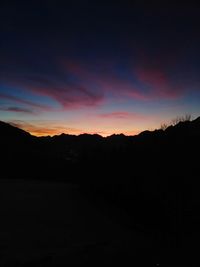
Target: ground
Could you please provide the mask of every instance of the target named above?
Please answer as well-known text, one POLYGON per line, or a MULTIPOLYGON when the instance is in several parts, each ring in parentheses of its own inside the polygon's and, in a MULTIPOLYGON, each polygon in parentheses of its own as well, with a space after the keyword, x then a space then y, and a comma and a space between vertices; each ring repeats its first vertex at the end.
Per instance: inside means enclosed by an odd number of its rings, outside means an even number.
MULTIPOLYGON (((18 179, 16 180, 0 180, 0 213, 1 219, 0 226, 0 266, 81 266, 87 264, 87 266, 99 266, 110 265, 118 263, 134 266, 148 266, 156 266, 159 262, 159 256, 158 245, 155 240, 151 240, 146 234, 131 229, 125 226, 117 220, 116 216, 112 216, 112 211, 108 212, 109 206, 106 212, 94 205, 80 193, 80 188, 75 185, 62 183, 27 181, 18 179)), ((124 216, 121 212, 120 216, 124 216)), ((122 220, 126 220, 125 216, 122 220)))

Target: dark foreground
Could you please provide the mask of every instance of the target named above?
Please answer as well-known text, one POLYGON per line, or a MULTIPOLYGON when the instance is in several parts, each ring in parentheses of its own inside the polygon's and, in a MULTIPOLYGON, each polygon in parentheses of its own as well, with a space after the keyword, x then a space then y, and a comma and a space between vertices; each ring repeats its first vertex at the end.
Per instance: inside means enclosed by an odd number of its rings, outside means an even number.
MULTIPOLYGON (((198 242, 200 235, 193 229, 183 236, 185 240, 176 240, 178 236, 153 228, 141 223, 139 219, 128 216, 128 213, 107 201, 97 195, 85 197, 87 190, 71 184, 47 182, 28 181, 18 180, 1 180, 0 185, 0 195, 1 201, 0 212, 1 216, 0 241, 0 266, 101 266, 114 265, 118 263, 128 266, 156 266, 157 263, 161 266, 198 266, 199 262, 198 257, 198 253, 199 249, 198 242)), ((149 218, 149 223, 155 219, 149 218)), ((192 218, 192 224, 196 218, 192 218)), ((157 223, 159 228, 160 222, 157 223)))
POLYGON ((128 137, 121 135, 104 138, 97 135, 87 135, 73 136, 63 135, 51 137, 37 138, 13 126, 0 122, 0 160, 1 164, 0 179, 0 266, 114 266, 118 264, 125 266, 182 266, 200 266, 200 183, 199 160, 198 154, 200 150, 200 117, 192 121, 183 121, 164 130, 146 131, 136 136, 128 137))
MULTIPOLYGON (((109 206, 105 210, 92 204, 80 194, 80 188, 71 184, 23 181, 18 179, 14 181, 1 180, 0 185, 0 195, 1 201, 0 212, 1 216, 0 241, 0 266, 84 266, 99 266, 110 265, 119 262, 123 264, 131 263, 140 266, 155 266, 159 259, 159 254, 157 241, 152 239, 145 233, 128 228, 121 222, 126 222, 127 218, 125 217, 118 219, 112 215, 115 211, 108 212, 109 206)), ((124 216, 119 213, 118 216, 124 216)))

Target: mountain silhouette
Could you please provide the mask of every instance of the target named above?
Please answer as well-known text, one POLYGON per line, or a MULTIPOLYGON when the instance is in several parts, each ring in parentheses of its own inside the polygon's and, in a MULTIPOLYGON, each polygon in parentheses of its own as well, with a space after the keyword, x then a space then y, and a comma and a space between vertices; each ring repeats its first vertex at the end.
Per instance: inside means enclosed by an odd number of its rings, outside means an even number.
POLYGON ((65 179, 65 175, 62 171, 66 168, 76 176, 77 169, 76 166, 81 167, 83 172, 87 173, 87 178, 91 178, 94 166, 102 176, 102 180, 110 181, 104 176, 104 171, 111 175, 120 173, 124 175, 129 173, 135 172, 133 176, 160 175, 173 173, 179 175, 187 173, 197 173, 198 161, 196 155, 200 146, 200 117, 192 121, 179 122, 176 126, 170 126, 165 130, 145 131, 136 136, 114 135, 104 138, 99 135, 82 134, 78 136, 65 134, 51 137, 36 137, 31 135, 25 131, 4 122, 0 122, 0 133, 1 159, 4 164, 4 175, 16 177, 18 175, 26 176, 26 171, 29 172, 32 168, 30 175, 46 179, 46 177, 55 177, 65 179), (13 170, 8 166, 20 166, 24 171, 19 173, 13 170))
POLYGON ((199 190, 200 186, 199 161, 198 154, 200 150, 200 117, 192 121, 180 122, 174 126, 169 126, 165 130, 145 131, 135 136, 115 135, 104 137, 97 135, 82 134, 78 136, 65 134, 51 137, 35 137, 25 131, 4 122, 0 122, 1 174, 2 179, 13 179, 22 178, 27 181, 31 180, 62 181, 75 184, 79 186, 84 197, 94 205, 106 210, 109 206, 111 210, 118 210, 117 217, 120 222, 119 209, 130 218, 126 221, 126 227, 144 232, 160 242, 160 246, 165 248, 166 254, 186 254, 198 261, 197 256, 194 252, 199 247, 197 244, 200 237, 200 197, 199 190))

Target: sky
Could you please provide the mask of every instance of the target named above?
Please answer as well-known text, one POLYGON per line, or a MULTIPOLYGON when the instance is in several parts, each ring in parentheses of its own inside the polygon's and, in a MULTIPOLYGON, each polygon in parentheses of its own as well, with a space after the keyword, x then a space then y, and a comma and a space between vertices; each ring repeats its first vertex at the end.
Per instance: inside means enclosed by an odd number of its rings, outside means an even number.
POLYGON ((174 117, 191 114, 194 119, 200 115, 200 40, 199 28, 200 6, 189 1, 180 4, 159 1, 163 3, 148 1, 100 1, 96 0, 68 1, 33 1, 1 1, 0 6, 0 120, 11 123, 38 136, 65 133, 70 134, 97 133, 103 136, 122 133, 129 135, 133 135, 145 130, 153 130, 160 127, 161 123, 169 123, 174 117))

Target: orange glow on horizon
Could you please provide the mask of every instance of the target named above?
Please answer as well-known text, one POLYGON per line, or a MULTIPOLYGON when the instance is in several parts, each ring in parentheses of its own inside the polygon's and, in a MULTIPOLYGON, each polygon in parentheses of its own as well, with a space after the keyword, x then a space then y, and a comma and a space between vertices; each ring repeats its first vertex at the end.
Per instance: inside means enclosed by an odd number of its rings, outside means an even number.
POLYGON ((94 135, 92 134, 97 134, 103 137, 107 137, 112 135, 115 134, 123 134, 127 136, 132 136, 136 135, 140 133, 140 131, 131 131, 126 132, 118 131, 120 132, 115 131, 111 132, 101 132, 103 131, 98 132, 96 131, 92 132, 80 131, 82 132, 74 131, 65 131, 67 130, 59 131, 50 129, 40 130, 34 130, 22 129, 28 132, 32 135, 38 137, 49 136, 53 137, 52 136, 64 134, 75 135, 77 136, 83 134, 89 134, 94 135))
POLYGON ((72 129, 69 128, 67 129, 63 127, 62 130, 60 127, 56 128, 51 128, 29 127, 24 126, 26 127, 21 126, 22 129, 28 132, 32 135, 37 137, 48 136, 52 136, 64 134, 75 135, 77 136, 83 134, 92 134, 90 135, 97 134, 103 136, 101 137, 106 137, 110 136, 114 134, 123 134, 127 136, 131 136, 139 134, 141 131, 137 130, 133 131, 120 131, 115 129, 107 131, 87 131, 75 129, 72 128, 72 129))
POLYGON ((100 135, 104 137, 110 136, 114 134, 123 134, 127 136, 133 136, 138 134, 144 130, 146 130, 146 128, 143 124, 139 125, 136 129, 133 128, 132 123, 128 124, 122 122, 126 121, 124 119, 118 120, 112 120, 109 124, 109 120, 99 120, 101 119, 95 120, 90 118, 90 120, 83 124, 83 120, 76 122, 81 128, 72 127, 77 125, 75 123, 71 127, 67 127, 65 121, 31 121, 27 122, 23 121, 11 121, 11 124, 28 132, 32 135, 37 137, 46 136, 52 136, 64 134, 74 135, 89 134, 96 134, 100 135), (112 121, 112 126, 111 124, 112 121))

